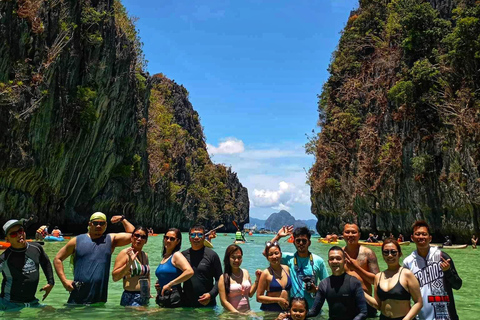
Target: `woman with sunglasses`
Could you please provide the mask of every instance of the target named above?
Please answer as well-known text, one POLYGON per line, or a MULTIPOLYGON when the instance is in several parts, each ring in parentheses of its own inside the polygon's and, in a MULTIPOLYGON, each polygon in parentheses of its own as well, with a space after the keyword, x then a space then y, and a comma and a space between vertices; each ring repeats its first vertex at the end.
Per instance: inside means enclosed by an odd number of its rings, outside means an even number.
POLYGON ((148 239, 148 230, 143 227, 139 226, 134 229, 131 238, 131 247, 124 249, 117 255, 112 274, 113 281, 118 281, 123 278, 123 285, 124 291, 122 295, 120 304, 123 306, 144 306, 148 305, 150 296, 149 290, 150 286, 150 270, 148 258, 148 255, 142 250, 148 239), (144 280, 145 284, 141 285, 144 280))
POLYGON ((270 266, 262 272, 259 281, 257 293, 257 301, 263 304, 260 309, 264 311, 272 311, 279 312, 283 310, 287 310, 289 306, 289 291, 292 286, 289 267, 281 264, 282 253, 279 245, 277 241, 271 242, 270 241, 266 243, 265 253, 270 266), (267 292, 265 296, 265 291, 267 292))
POLYGON ((243 257, 243 252, 240 246, 233 244, 227 247, 224 258, 224 268, 225 272, 220 276, 218 285, 220 298, 223 307, 230 312, 239 313, 245 313, 250 311, 249 299, 255 294, 257 287, 261 270, 255 271, 256 279, 253 286, 248 271, 240 268, 243 257))
POLYGON ((400 267, 399 260, 402 254, 400 246, 396 240, 391 238, 386 238, 382 245, 382 254, 387 266, 386 270, 376 275, 374 281, 375 295, 373 297, 365 293, 365 298, 370 305, 381 311, 380 320, 413 320, 422 308, 423 304, 418 280, 410 270, 400 267), (415 303, 411 306, 410 299, 415 303))
POLYGON ((162 307, 180 307, 180 295, 181 289, 180 284, 191 278, 194 274, 193 270, 183 254, 179 251, 181 247, 182 237, 180 230, 175 228, 170 228, 164 236, 164 243, 162 256, 163 258, 161 262, 157 268, 155 273, 158 279, 157 283, 155 286, 157 290, 157 303, 162 307), (168 295, 171 298, 163 298, 168 295))

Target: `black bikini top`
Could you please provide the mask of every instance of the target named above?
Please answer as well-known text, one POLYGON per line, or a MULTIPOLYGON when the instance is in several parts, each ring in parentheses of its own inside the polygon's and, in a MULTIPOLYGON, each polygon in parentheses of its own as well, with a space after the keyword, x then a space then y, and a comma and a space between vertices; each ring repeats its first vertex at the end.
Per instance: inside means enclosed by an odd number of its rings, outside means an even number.
MULTIPOLYGON (((388 299, 397 300, 410 300, 411 296, 411 294, 401 285, 400 280, 402 270, 403 272, 403 267, 398 277, 398 280, 395 286, 387 292, 381 289, 380 284, 380 280, 378 285, 377 286, 377 294, 381 301, 384 301, 388 299)), ((380 278, 381 280, 381 276, 380 274, 380 278)))

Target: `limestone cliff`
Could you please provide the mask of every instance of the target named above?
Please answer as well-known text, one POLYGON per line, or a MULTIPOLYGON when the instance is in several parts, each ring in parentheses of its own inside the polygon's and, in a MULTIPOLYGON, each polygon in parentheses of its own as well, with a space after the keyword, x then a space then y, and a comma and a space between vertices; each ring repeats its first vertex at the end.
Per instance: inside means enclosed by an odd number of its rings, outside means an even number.
POLYGON ((221 165, 213 165, 207 153, 199 118, 189 101, 186 89, 161 75, 150 77, 143 71, 143 56, 134 25, 118 0, 88 0, 76 1, 54 0, 0 1, 0 150, 0 220, 36 215, 39 221, 62 225, 65 231, 83 231, 88 217, 93 211, 102 211, 109 215, 123 213, 135 223, 153 227, 159 231, 169 227, 186 228, 196 221, 203 223, 209 227, 223 223, 233 230, 232 220, 243 223, 248 221, 249 205, 247 190, 241 185, 235 173, 221 165))
POLYGON ((319 219, 317 226, 318 232, 338 231, 345 221, 357 221, 364 230, 390 231, 411 234, 410 226, 414 220, 421 218, 430 222, 436 236, 455 235, 457 241, 467 241, 473 232, 479 234, 480 212, 480 16, 480 2, 467 0, 390 0, 360 0, 358 9, 352 12, 344 30, 329 69, 331 76, 324 86, 319 102, 321 132, 307 146, 317 159, 310 172, 312 211, 319 219))

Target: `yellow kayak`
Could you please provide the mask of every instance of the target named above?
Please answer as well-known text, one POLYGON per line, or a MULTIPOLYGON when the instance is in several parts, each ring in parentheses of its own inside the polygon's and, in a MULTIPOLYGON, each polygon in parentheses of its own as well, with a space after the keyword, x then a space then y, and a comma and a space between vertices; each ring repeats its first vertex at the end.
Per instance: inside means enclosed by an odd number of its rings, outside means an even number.
POLYGON ((337 245, 340 243, 337 241, 333 242, 329 242, 325 239, 324 238, 320 238, 319 240, 318 238, 318 242, 325 244, 333 245, 337 245))
POLYGON ((204 240, 204 246, 209 248, 213 248, 214 247, 212 243, 209 241, 205 239, 204 240))

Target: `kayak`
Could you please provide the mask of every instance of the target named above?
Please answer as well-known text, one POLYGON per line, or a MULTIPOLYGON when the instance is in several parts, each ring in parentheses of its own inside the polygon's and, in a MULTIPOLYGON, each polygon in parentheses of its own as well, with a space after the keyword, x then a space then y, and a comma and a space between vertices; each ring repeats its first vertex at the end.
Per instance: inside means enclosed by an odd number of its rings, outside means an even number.
MULTIPOLYGON (((0 249, 6 249, 12 245, 8 242, 6 242, 0 241, 0 249)), ((37 243, 41 245, 44 245, 44 241, 36 241, 31 239, 27 239, 27 242, 37 243)))
POLYGON ((445 246, 442 244, 431 244, 431 246, 435 246, 443 249, 463 249, 467 248, 468 245, 467 244, 461 245, 457 245, 445 246))
POLYGON ((238 241, 236 240, 235 239, 234 244, 243 244, 246 242, 244 241, 238 241))
POLYGON ((205 239, 204 240, 204 246, 209 248, 213 248, 214 247, 212 243, 209 241, 205 239))
POLYGON ((56 237, 54 236, 49 236, 51 235, 44 237, 44 241, 52 242, 57 241, 64 241, 64 240, 63 236, 56 237))
MULTIPOLYGON (((370 246, 381 247, 383 243, 381 242, 374 243, 372 242, 359 241, 358 243, 361 245, 370 246)), ((399 242, 399 245, 403 246, 407 246, 410 245, 410 241, 405 241, 403 242, 399 242)))
POLYGON ((290 238, 288 238, 287 242, 292 243, 294 242, 294 239, 292 235, 290 238))
POLYGON ((340 243, 337 241, 333 242, 329 242, 325 239, 323 238, 319 238, 321 239, 318 239, 319 244, 320 243, 332 245, 337 245, 340 243))

